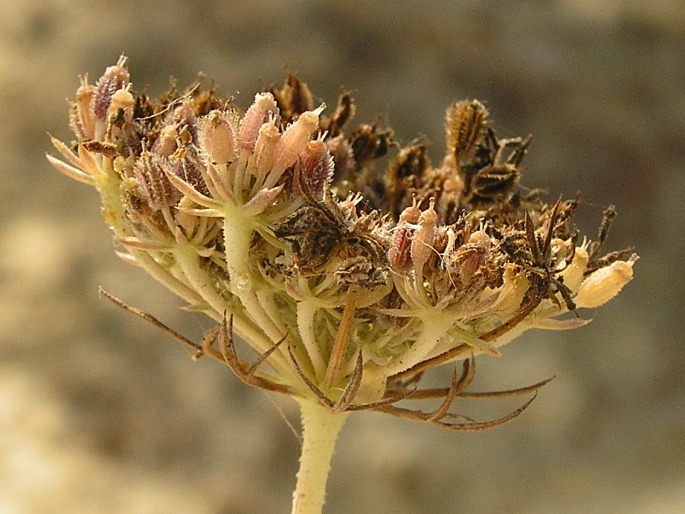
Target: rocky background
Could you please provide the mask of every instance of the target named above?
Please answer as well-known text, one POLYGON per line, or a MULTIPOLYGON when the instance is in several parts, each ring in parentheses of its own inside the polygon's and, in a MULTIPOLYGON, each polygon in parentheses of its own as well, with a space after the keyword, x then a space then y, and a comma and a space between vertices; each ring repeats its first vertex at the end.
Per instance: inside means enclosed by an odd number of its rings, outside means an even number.
MULTIPOLYGON (((673 513, 685 511, 685 348, 683 319, 685 228, 685 13, 679 0, 473 1, 318 2, 271 0, 245 2, 183 1, 24 0, 0 5, 0 513, 223 514, 287 512, 298 460, 297 414, 291 401, 244 387, 225 369, 211 361, 192 362, 184 349, 153 328, 97 298, 99 284, 197 340, 210 322, 177 309, 182 304, 141 272, 117 260, 109 233, 99 216, 96 192, 57 174, 43 158, 50 147, 46 131, 69 141, 65 97, 73 96, 81 73, 96 78, 125 52, 136 88, 162 94, 172 74, 184 86, 201 70, 245 108, 260 87, 282 79, 285 69, 299 72, 321 99, 333 105, 342 87, 355 89, 360 122, 381 114, 404 143, 423 133, 434 142, 434 160, 441 157, 443 108, 456 99, 476 97, 486 101, 501 136, 534 135, 523 183, 570 197, 582 191, 581 229, 593 237, 604 206, 615 203, 619 213, 608 242, 612 250, 635 244, 640 255, 635 280, 584 329, 565 333, 529 333, 505 350, 503 359, 481 358, 474 389, 515 387, 556 375, 524 416, 497 430, 475 434, 450 433, 377 414, 354 414, 342 434, 329 488, 328 514, 367 513, 673 513)), ((483 419, 506 413, 512 403, 463 407, 483 419)))

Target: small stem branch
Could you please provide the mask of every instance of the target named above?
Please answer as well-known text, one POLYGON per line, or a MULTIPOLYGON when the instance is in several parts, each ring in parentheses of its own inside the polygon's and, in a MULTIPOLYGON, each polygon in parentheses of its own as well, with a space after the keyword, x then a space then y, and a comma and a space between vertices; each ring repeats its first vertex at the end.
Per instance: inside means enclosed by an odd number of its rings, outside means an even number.
POLYGON ((247 316, 274 342, 280 340, 284 335, 274 323, 259 302, 255 293, 255 277, 251 276, 248 265, 250 258, 250 244, 253 232, 253 220, 243 214, 239 208, 225 206, 224 234, 226 266, 230 277, 230 291, 239 298, 245 310, 247 316))
POLYGON ((321 514, 325 498, 326 485, 330 467, 331 460, 338 435, 349 413, 333 413, 312 399, 297 399, 301 409, 303 433, 302 453, 300 459, 300 466, 297 476, 297 484, 293 496, 292 514, 321 514))
POLYGON ((437 311, 421 317, 422 323, 422 327, 417 338, 411 347, 398 358, 387 366, 388 375, 399 373, 414 366, 423 360, 447 333, 453 322, 451 318, 440 311, 437 311))
POLYGON ((323 376, 326 365, 316 340, 316 336, 314 330, 315 320, 315 316, 318 309, 318 303, 312 300, 304 300, 297 302, 297 318, 298 330, 307 354, 312 365, 315 381, 320 380, 323 376))

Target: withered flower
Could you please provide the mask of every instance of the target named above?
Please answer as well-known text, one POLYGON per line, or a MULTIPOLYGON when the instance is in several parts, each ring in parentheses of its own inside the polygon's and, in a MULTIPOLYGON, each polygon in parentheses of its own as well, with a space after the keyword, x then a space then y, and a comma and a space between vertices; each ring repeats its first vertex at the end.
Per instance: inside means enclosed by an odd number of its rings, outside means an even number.
MULTIPOLYGON (((244 383, 296 397, 303 410, 304 446, 293 512, 320 512, 329 461, 337 432, 349 411, 376 410, 454 430, 476 430, 494 427, 520 414, 530 402, 499 420, 480 422, 452 413, 452 401, 464 394, 474 375, 473 357, 479 354, 501 356, 500 348, 530 328, 569 329, 585 325, 577 310, 601 305, 616 295, 631 278, 635 256, 629 251, 600 254, 613 210, 608 210, 597 242, 580 237, 572 221, 578 200, 546 201, 539 191, 520 187, 522 164, 531 138, 498 138, 483 104, 475 100, 450 105, 445 116, 446 154, 438 166, 431 164, 425 141, 418 140, 400 150, 383 171, 377 164, 396 144, 389 129, 380 129, 378 120, 344 133, 355 108, 351 95, 345 92, 329 118, 323 105, 315 107, 308 86, 291 74, 283 87, 260 92, 243 116, 234 104, 197 85, 181 95, 173 91, 157 102, 134 92, 123 57, 92 86, 83 80, 70 107, 70 124, 77 139, 71 147, 52 138, 63 160, 47 157, 60 172, 96 188, 102 199, 102 213, 129 261, 138 265, 195 309, 202 311, 218 322, 199 345, 177 336, 194 350, 195 357, 207 355, 227 365, 244 383), (444 388, 422 389, 419 382, 426 369, 463 360, 463 367, 444 388), (255 362, 246 362, 235 351, 233 332, 256 351, 255 362), (411 401, 442 399, 440 406, 431 412, 411 407, 411 401)), ((516 390, 489 393, 490 398, 536 391, 545 381, 516 390)), ((158 324, 151 316, 126 307, 158 324)))

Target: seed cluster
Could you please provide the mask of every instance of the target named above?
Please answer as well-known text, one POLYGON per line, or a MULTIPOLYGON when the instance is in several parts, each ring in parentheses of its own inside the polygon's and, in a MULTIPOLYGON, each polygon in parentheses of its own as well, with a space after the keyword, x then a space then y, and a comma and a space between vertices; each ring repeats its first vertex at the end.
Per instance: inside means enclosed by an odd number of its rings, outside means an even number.
POLYGON ((600 255, 613 210, 608 209, 596 243, 581 238, 572 222, 578 200, 545 201, 540 191, 521 187, 522 164, 532 138, 498 138, 484 105, 476 100, 457 102, 445 114, 445 154, 438 166, 431 163, 426 141, 419 139, 398 150, 392 131, 375 122, 344 131, 356 112, 352 94, 344 92, 329 117, 324 105, 316 106, 308 86, 293 74, 280 86, 259 93, 246 112, 198 82, 182 93, 173 89, 158 100, 134 92, 123 57, 92 86, 84 78, 70 107, 70 125, 77 139, 71 147, 52 138, 64 160, 47 156, 56 169, 99 190, 105 219, 126 251, 124 258, 140 266, 197 310, 202 310, 220 323, 196 349, 225 363, 249 384, 314 399, 336 411, 369 408, 462 430, 491 427, 446 413, 452 400, 464 391, 473 376, 472 357, 480 353, 499 355, 499 348, 529 328, 575 328, 585 323, 571 311, 599 306, 614 297, 631 278, 635 258, 629 250, 600 255), (420 392, 415 387, 424 370, 454 360, 467 360, 463 374, 444 389, 420 392), (398 400, 443 397, 448 407, 430 414, 397 406, 398 400), (260 355, 255 366, 242 361, 233 349, 233 330, 260 355))

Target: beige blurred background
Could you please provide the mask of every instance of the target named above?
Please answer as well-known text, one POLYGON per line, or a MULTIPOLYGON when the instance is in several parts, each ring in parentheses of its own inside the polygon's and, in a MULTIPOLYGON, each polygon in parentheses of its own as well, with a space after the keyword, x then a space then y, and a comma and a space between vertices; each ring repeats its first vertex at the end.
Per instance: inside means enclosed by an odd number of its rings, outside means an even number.
MULTIPOLYGON (((685 228, 685 15, 682 2, 633 0, 365 2, 245 1, 21 0, 0 5, 0 492, 0 513, 215 513, 228 514, 288 512, 299 444, 288 423, 298 426, 292 402, 243 387, 228 371, 211 361, 192 362, 184 349, 153 328, 97 298, 99 284, 198 340, 209 321, 177 310, 181 303, 143 274, 118 260, 93 191, 51 170, 43 155, 50 147, 46 131, 69 141, 65 97, 73 97, 80 73, 96 78, 125 52, 136 88, 160 94, 173 74, 183 86, 201 70, 244 107, 264 84, 282 80, 284 70, 297 70, 321 99, 333 104, 342 87, 355 89, 361 122, 381 113, 405 143, 421 132, 434 141, 434 159, 441 157, 443 109, 453 100, 471 96, 486 100, 501 135, 534 135, 524 184, 547 187, 553 197, 582 191, 581 229, 593 237, 604 205, 615 203, 619 213, 608 243, 611 250, 634 244, 641 255, 634 280, 620 297, 595 313, 590 326, 568 333, 529 333, 506 349, 503 359, 482 358, 474 389, 521 386, 556 374, 525 416, 497 430, 475 434, 450 433, 377 414, 353 415, 341 438, 330 483, 327 513, 685 513, 685 344, 683 319, 685 228)), ((512 405, 502 404, 475 411, 483 418, 504 414, 512 405)))

